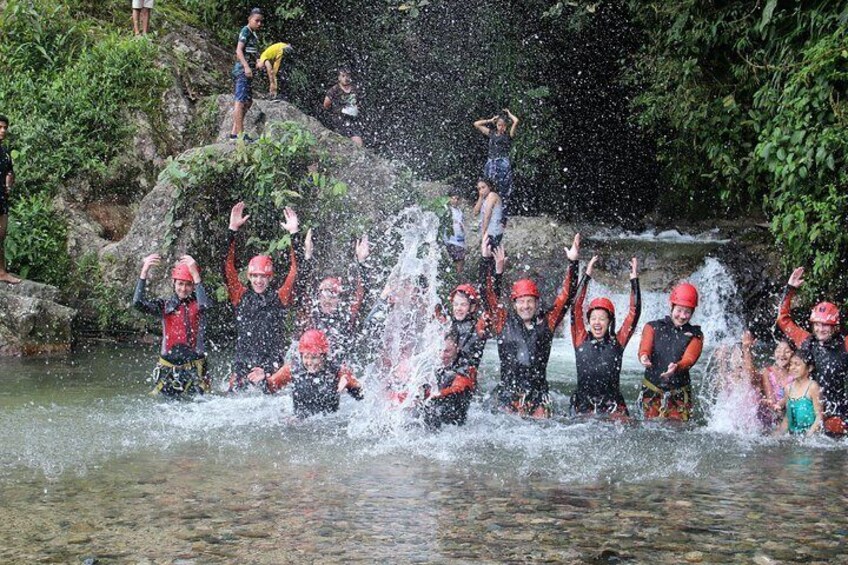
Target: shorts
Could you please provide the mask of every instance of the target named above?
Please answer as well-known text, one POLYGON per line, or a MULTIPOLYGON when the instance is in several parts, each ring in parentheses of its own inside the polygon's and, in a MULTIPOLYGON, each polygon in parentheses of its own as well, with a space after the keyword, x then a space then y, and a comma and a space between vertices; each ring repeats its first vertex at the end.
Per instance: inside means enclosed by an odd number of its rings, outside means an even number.
POLYGON ((234 76, 235 86, 235 91, 234 98, 235 102, 240 102, 244 103, 252 101, 252 79, 248 78, 243 72, 234 76))
POLYGON ((339 127, 339 133, 344 136, 349 138, 356 137, 363 137, 361 125, 357 121, 341 120, 339 127))
POLYGON ((132 9, 141 9, 143 8, 152 9, 154 5, 154 0, 132 0, 132 9))
POLYGON ((464 261, 466 253, 466 249, 467 248, 452 244, 448 243, 447 242, 446 247, 449 257, 455 262, 464 261))

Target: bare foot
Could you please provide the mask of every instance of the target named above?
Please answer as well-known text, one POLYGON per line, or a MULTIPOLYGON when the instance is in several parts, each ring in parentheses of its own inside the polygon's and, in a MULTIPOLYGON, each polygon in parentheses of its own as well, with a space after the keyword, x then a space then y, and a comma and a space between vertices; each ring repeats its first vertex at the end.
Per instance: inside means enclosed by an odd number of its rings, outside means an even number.
POLYGON ((9 284, 17 284, 21 282, 21 279, 7 272, 2 272, 4 273, 0 273, 0 282, 5 282, 9 284))

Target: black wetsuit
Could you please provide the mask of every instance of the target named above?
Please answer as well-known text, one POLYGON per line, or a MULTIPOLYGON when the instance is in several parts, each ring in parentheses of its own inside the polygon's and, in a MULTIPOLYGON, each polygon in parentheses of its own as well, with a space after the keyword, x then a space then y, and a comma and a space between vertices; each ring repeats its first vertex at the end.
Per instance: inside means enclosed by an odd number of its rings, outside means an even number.
POLYGON ((0 216, 7 215, 9 211, 8 188, 6 183, 8 174, 14 172, 11 154, 4 146, 0 145, 0 216))

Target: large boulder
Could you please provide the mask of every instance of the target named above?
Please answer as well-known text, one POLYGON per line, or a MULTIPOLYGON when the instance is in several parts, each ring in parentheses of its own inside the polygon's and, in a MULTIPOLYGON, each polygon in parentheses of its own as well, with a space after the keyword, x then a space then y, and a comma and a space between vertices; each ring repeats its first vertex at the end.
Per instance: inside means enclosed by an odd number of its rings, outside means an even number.
POLYGON ((72 339, 71 326, 77 311, 59 303, 60 297, 59 290, 54 287, 30 281, 23 281, 17 285, 0 285, 0 355, 30 355, 63 352, 70 349, 72 339))

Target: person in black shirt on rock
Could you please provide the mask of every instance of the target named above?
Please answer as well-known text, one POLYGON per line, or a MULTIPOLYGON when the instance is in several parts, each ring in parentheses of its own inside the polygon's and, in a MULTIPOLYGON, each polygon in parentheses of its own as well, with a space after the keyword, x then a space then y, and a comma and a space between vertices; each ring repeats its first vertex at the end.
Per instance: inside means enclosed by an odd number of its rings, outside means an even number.
MULTIPOLYGON (((7 271, 4 251, 5 239, 7 231, 9 207, 9 193, 14 183, 14 175, 12 159, 9 151, 0 144, 0 281, 12 284, 20 283, 20 279, 7 271)), ((2 143, 8 133, 9 121, 7 117, 0 115, 0 143, 2 143)))

